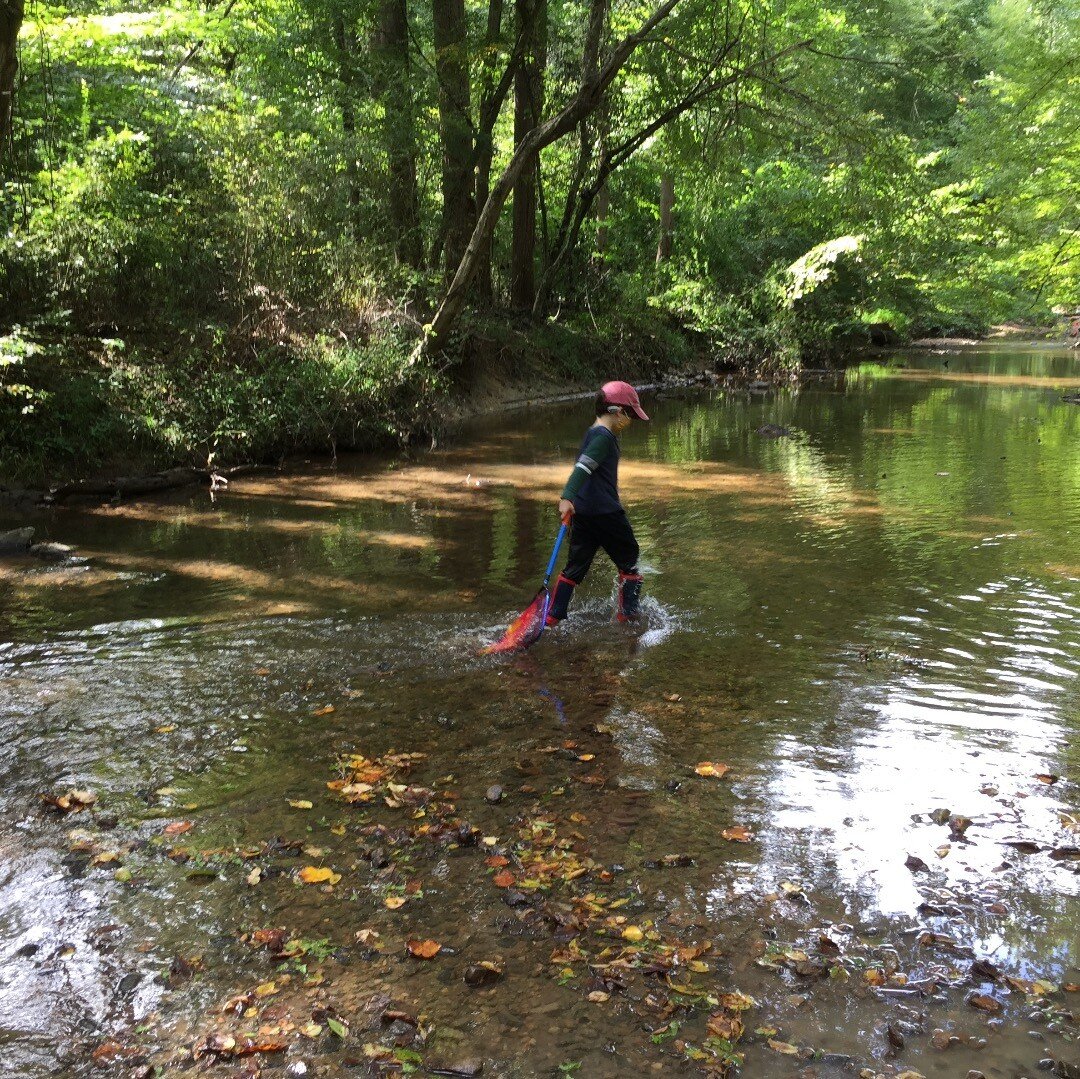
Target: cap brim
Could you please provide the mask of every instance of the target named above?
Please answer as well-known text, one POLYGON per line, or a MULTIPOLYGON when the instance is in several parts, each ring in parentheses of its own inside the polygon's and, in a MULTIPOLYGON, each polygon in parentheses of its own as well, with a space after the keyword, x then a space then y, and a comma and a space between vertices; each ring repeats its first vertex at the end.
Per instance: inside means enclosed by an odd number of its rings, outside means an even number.
POLYGON ((636 418, 643 421, 649 421, 649 416, 638 406, 631 405, 627 406, 624 406, 629 408, 636 418))

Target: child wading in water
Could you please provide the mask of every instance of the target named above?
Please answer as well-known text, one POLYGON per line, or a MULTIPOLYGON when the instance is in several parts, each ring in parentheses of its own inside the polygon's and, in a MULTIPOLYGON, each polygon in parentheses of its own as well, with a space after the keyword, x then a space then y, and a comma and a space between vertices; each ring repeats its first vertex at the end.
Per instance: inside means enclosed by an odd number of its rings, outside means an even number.
POLYGON ((618 621, 629 621, 638 619, 642 579, 637 567, 639 547, 618 494, 619 434, 630 426, 632 416, 646 422, 649 418, 641 408, 638 392, 626 382, 614 381, 605 384, 597 395, 595 406, 596 419, 585 435, 573 470, 562 492, 558 506, 560 515, 573 514, 568 562, 558 580, 547 620, 549 627, 566 619, 574 588, 583 581, 599 548, 603 548, 618 569, 618 621))

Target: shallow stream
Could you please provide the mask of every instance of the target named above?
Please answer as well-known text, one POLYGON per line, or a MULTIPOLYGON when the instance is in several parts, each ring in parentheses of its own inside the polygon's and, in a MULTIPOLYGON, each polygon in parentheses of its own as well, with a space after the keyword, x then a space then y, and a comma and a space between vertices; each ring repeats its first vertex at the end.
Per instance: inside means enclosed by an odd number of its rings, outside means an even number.
POLYGON ((143 1060, 178 1073, 307 1062, 310 1075, 438 1066, 491 1076, 715 1074, 742 1053, 742 1076, 889 1074, 1031 1076, 1054 1060, 1061 1076, 1080 1072, 1080 409, 1060 397, 1080 383, 1080 357, 1060 350, 998 346, 904 354, 762 393, 720 387, 647 398, 653 421, 624 435, 620 486, 643 548, 647 619, 632 629, 612 623, 612 568, 598 560, 568 622, 516 660, 476 657, 534 591, 557 525, 554 502, 590 413, 588 400, 497 416, 414 458, 298 462, 287 471, 126 505, 44 511, 29 523, 79 551, 79 565, 0 562, 0 1048, 6 1077, 137 1074, 143 1060), (41 798, 89 790, 93 807, 60 813, 41 798), (272 927, 299 944, 259 948, 240 938, 272 927), (347 755, 362 754, 380 775, 349 802, 361 765, 347 755), (287 1047, 240 1058, 244 1034, 287 1047), (302 884, 302 868, 330 868, 340 880, 302 884), (407 939, 442 945, 432 960, 409 955, 407 939), (729 767, 723 776, 697 774, 706 761, 729 767))

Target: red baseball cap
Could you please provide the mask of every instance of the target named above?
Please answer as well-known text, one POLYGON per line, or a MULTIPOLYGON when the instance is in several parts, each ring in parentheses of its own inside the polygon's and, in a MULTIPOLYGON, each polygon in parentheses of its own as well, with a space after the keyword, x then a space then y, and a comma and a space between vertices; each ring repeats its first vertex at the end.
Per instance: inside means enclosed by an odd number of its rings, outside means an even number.
POLYGON ((623 406, 628 409, 639 419, 643 421, 648 421, 649 417, 642 409, 637 391, 629 383, 622 381, 611 381, 604 384, 601 388, 601 392, 610 404, 623 406))

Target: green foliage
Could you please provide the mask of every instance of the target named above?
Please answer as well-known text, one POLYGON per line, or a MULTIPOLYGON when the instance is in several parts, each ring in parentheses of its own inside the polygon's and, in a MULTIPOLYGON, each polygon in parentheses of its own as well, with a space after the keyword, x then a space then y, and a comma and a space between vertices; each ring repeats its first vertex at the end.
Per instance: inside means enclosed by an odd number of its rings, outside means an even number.
MULTIPOLYGON (((425 428, 424 403, 445 384, 404 362, 413 339, 395 328, 428 323, 442 293, 441 143, 429 4, 412 4, 402 54, 372 48, 382 11, 378 0, 275 0, 206 6, 183 0, 166 7, 106 0, 105 4, 33 5, 20 39, 21 69, 11 151, 0 164, 0 420, 0 467, 28 473, 56 461, 78 470, 104 465, 117 448, 148 459, 223 460, 400 437, 425 428), (406 266, 394 223, 402 153, 410 159, 423 260, 406 266), (387 90, 391 64, 407 65, 395 98, 387 90)), ((1080 12, 1064 0, 881 0, 791 1, 777 9, 737 0, 683 0, 661 32, 636 52, 599 112, 542 154, 537 272, 555 256, 561 220, 602 159, 711 77, 718 87, 639 142, 607 182, 608 212, 600 223, 594 205, 555 271, 539 321, 478 311, 457 336, 455 357, 470 357, 479 337, 499 340, 503 357, 532 351, 553 378, 588 379, 603 362, 646 374, 711 354, 788 365, 882 332, 979 331, 997 320, 1048 318, 1052 307, 1080 302, 1080 244, 1075 167, 1080 147, 1080 12), (659 175, 676 180, 673 257, 656 265, 659 175)), ((570 98, 580 71, 583 6, 550 2, 544 92, 548 113, 570 98)), ((499 81, 519 28, 512 4, 496 37, 487 39, 488 5, 469 0, 466 50, 474 105, 499 81)), ((492 241, 495 311, 509 293, 511 215, 503 214, 492 241)), ((513 152, 512 91, 493 126, 493 179, 513 152)), ((647 4, 614 5, 604 47, 640 23, 647 4)))

